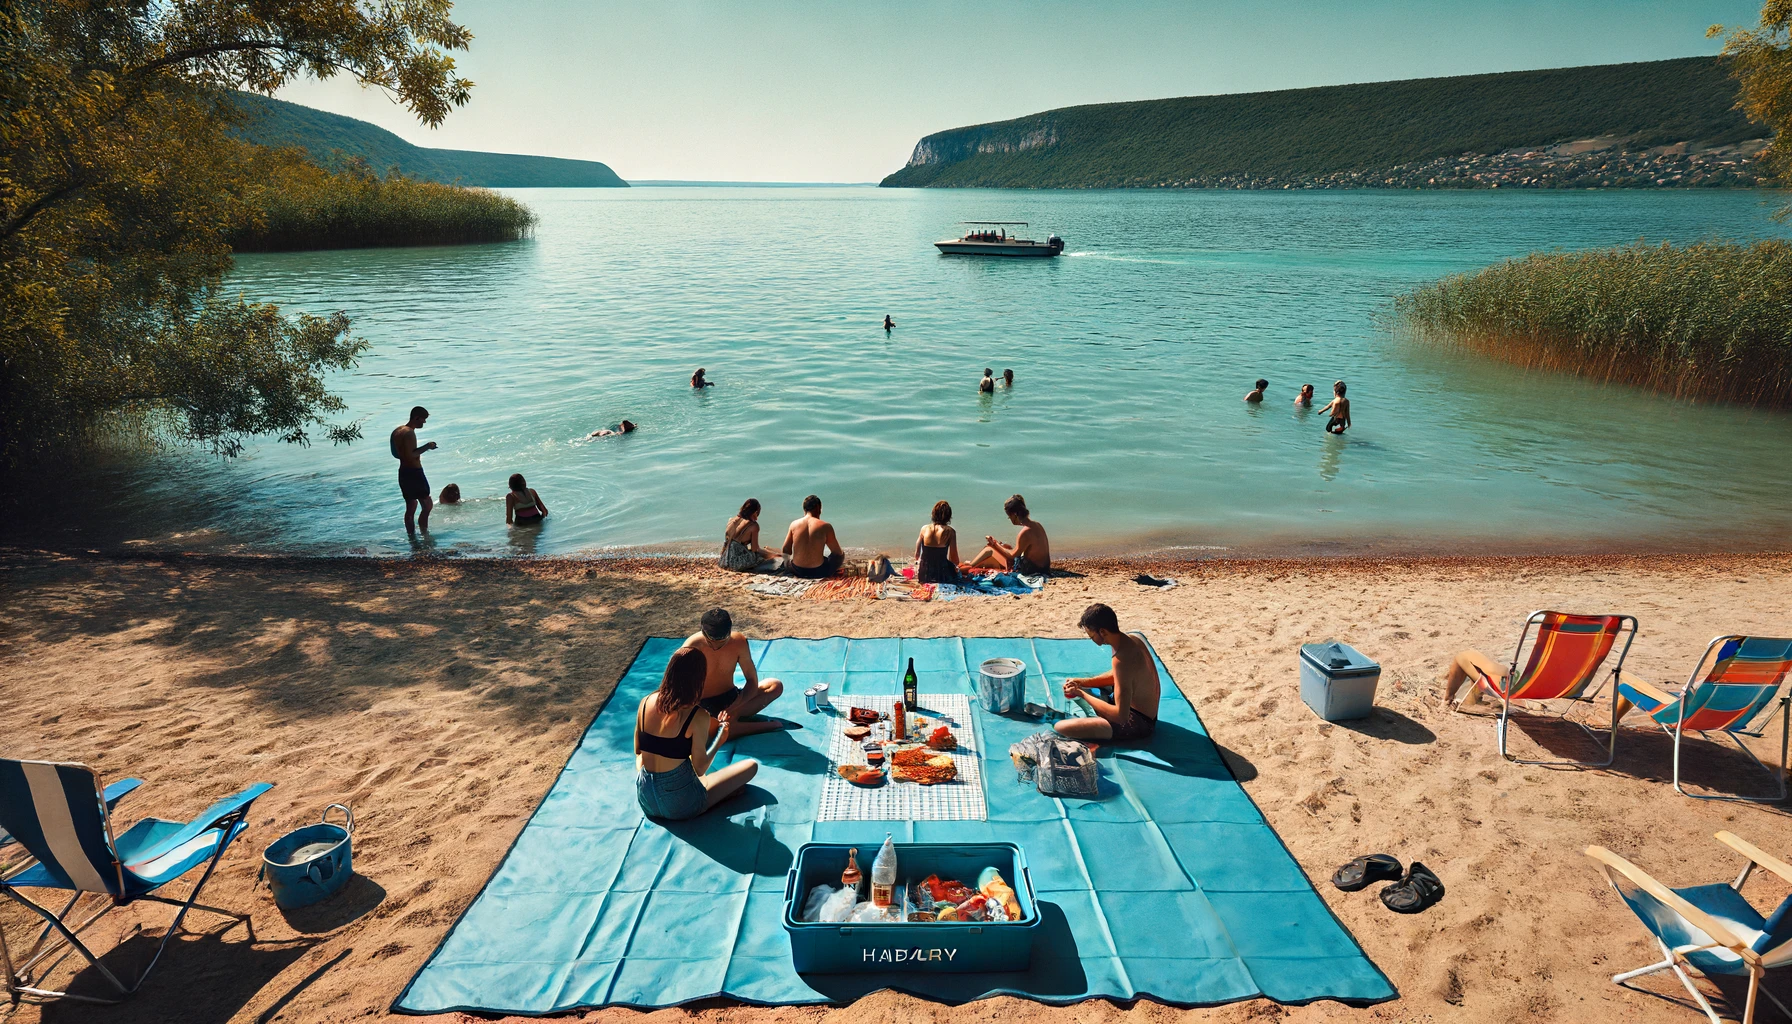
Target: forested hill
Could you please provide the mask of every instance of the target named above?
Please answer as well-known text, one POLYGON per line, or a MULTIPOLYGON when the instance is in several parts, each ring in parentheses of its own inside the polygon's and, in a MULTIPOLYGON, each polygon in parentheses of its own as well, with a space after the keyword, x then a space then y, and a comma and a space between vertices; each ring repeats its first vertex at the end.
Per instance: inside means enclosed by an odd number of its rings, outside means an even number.
POLYGON ((1674 60, 1068 107, 1007 121, 941 131, 919 141, 908 165, 883 180, 883 186, 1099 188, 1130 187, 1485 187, 1490 184, 1575 185, 1756 184, 1751 155, 1760 145, 1739 145, 1768 134, 1734 108, 1739 88, 1716 57, 1693 57, 1674 60))
POLYGON ((411 178, 481 187, 627 187, 627 183, 602 162, 546 157, 418 147, 368 122, 254 94, 237 93, 238 102, 252 115, 238 134, 247 141, 278 148, 295 146, 307 150, 315 161, 327 167, 337 166, 346 158, 363 158, 372 170, 383 175, 394 166, 411 178))

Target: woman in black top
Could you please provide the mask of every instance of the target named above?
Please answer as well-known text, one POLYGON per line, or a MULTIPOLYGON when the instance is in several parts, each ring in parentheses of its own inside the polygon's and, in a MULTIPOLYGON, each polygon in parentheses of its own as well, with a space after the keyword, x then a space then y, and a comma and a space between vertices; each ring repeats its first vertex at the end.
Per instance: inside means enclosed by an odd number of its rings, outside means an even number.
POLYGON ((941 500, 936 503, 931 512, 930 523, 920 531, 915 552, 916 568, 916 583, 957 583, 959 579, 957 564, 959 559, 955 529, 949 526, 952 510, 948 502, 941 500))
POLYGON ((707 674, 707 662, 701 650, 683 647, 671 656, 657 692, 644 696, 637 709, 634 749, 637 755, 637 797, 642 810, 649 817, 678 820, 696 817, 743 787, 756 773, 758 763, 752 759, 739 760, 714 773, 709 772, 715 750, 730 739, 728 726, 723 725, 713 747, 709 741, 715 720, 698 704, 707 674))

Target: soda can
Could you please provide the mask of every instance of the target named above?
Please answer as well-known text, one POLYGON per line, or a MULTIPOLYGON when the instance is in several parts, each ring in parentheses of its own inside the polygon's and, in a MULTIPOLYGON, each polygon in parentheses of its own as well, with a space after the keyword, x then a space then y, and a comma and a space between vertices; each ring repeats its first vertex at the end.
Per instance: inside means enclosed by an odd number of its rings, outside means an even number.
POLYGON ((803 694, 807 711, 812 714, 819 713, 820 709, 820 695, 825 692, 826 688, 825 684, 815 684, 805 690, 803 694))

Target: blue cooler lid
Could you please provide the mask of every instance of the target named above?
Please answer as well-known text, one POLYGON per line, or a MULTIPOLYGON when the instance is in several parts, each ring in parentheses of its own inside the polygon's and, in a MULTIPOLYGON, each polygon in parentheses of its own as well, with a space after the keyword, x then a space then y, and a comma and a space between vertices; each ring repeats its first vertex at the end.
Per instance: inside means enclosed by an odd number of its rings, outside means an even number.
POLYGON ((1335 641, 1328 641, 1317 644, 1306 644, 1301 647, 1301 657, 1323 673, 1334 678, 1370 674, 1379 671, 1379 664, 1363 655, 1351 646, 1335 641))

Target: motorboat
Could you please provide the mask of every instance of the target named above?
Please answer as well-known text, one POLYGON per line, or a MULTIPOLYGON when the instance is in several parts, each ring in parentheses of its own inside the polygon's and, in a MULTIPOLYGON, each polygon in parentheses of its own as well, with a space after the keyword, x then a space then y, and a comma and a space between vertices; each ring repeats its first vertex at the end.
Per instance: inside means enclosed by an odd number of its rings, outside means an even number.
POLYGON ((1063 252, 1064 241, 1054 234, 1042 242, 1024 238, 1007 231, 1008 227, 1026 228, 1028 222, 994 222, 971 221, 960 223, 968 229, 961 238, 944 240, 934 243, 943 255, 977 255, 1031 257, 1051 257, 1063 252))

